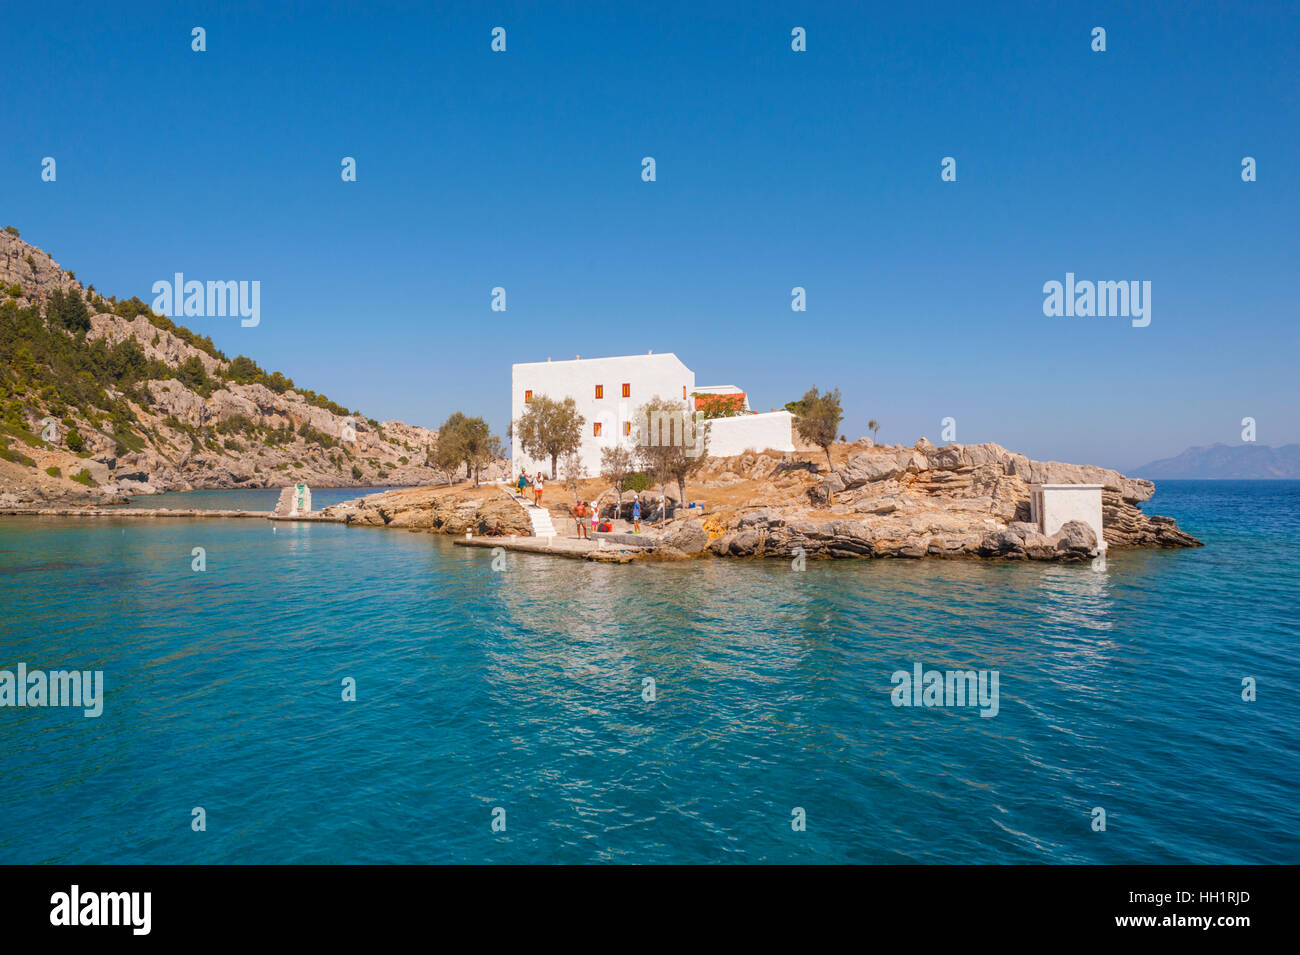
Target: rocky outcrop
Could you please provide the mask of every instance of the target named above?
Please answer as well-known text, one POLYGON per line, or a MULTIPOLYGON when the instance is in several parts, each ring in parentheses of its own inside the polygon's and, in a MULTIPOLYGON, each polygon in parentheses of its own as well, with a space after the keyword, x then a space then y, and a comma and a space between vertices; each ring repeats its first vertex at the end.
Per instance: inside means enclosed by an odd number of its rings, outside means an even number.
MULTIPOLYGON (((914 448, 870 448, 847 457, 833 473, 821 474, 805 462, 766 455, 745 455, 713 463, 705 478, 709 487, 746 488, 742 502, 720 507, 715 499, 702 519, 698 510, 677 510, 678 517, 650 530, 645 549, 620 556, 618 560, 682 560, 695 557, 866 558, 918 559, 927 557, 1043 561, 1083 561, 1101 552, 1092 527, 1072 520, 1049 537, 1028 521, 1029 482, 1102 484, 1103 488, 1103 529, 1108 547, 1199 546, 1199 542, 1179 529, 1172 519, 1144 514, 1137 505, 1151 496, 1154 486, 1105 469, 1030 460, 995 445, 933 447, 923 440, 914 448)), ((529 536, 531 527, 522 508, 498 489, 425 488, 386 492, 327 509, 324 516, 357 525, 417 529, 457 534, 529 536)), ((625 501, 658 497, 653 491, 625 495, 625 501)))
POLYGON ((71 273, 66 271, 46 252, 7 232, 0 231, 0 283, 6 286, 17 285, 22 289, 20 299, 27 303, 44 305, 56 289, 66 292, 74 288, 82 288, 71 273))
MULTIPOLYGON (((1102 486, 1103 529, 1108 546, 1196 546, 1200 543, 1177 528, 1173 520, 1145 515, 1137 505, 1151 498, 1155 486, 1149 481, 1129 478, 1115 471, 1093 466, 1034 461, 992 443, 968 446, 953 444, 938 448, 920 442, 914 449, 873 449, 857 455, 821 481, 821 490, 827 499, 860 512, 902 520, 910 514, 918 518, 940 506, 948 512, 984 513, 981 519, 994 521, 999 531, 1029 518, 1029 485, 1041 483, 1097 484, 1102 486)), ((982 536, 980 546, 987 550, 999 546, 994 541, 984 545, 982 536)))
MULTIPOLYGON (((1030 483, 1085 483, 1102 485, 1103 531, 1108 548, 1200 546, 1200 542, 1178 528, 1172 519, 1143 513, 1139 505, 1153 495, 1154 485, 1107 469, 1056 462, 1037 462, 993 444, 934 446, 923 438, 915 447, 867 447, 826 475, 778 458, 762 462, 752 454, 718 464, 709 474, 710 486, 727 487, 760 474, 761 489, 749 500, 711 515, 705 524, 713 526, 703 553, 719 556, 924 558, 929 557, 971 557, 1016 560, 1078 561, 1099 553, 1095 532, 1086 524, 1071 521, 1050 537, 1028 522, 1030 483)), ((664 544, 681 549, 674 538, 686 524, 669 523, 664 544)))
POLYGON ((468 531, 478 536, 529 536, 533 532, 526 512, 515 502, 493 488, 468 489, 462 492, 439 488, 424 487, 383 492, 327 508, 322 511, 323 518, 338 520, 351 525, 419 530, 460 535, 468 531))

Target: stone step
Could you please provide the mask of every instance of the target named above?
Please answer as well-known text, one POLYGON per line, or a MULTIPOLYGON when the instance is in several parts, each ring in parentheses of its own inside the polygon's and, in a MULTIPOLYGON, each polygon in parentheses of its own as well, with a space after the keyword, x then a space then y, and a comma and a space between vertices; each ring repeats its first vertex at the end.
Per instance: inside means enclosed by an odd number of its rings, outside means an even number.
POLYGON ((529 516, 533 534, 537 537, 549 537, 558 536, 549 512, 546 508, 528 507, 527 512, 529 516))

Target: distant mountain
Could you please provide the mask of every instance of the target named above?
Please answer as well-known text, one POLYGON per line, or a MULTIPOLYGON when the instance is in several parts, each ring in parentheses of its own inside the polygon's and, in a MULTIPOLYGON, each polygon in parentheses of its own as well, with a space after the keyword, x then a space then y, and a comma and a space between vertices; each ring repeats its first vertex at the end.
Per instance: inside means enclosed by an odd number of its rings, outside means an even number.
POLYGON ((1255 444, 1233 445, 1215 444, 1204 447, 1189 448, 1175 457, 1158 460, 1130 471, 1132 475, 1148 479, 1300 479, 1300 444, 1291 444, 1277 448, 1255 444))

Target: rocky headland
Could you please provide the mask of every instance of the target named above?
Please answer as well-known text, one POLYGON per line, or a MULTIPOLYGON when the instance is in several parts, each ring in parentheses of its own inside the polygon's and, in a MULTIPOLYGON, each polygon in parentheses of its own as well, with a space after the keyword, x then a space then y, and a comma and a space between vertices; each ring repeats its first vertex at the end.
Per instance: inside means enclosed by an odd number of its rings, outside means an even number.
MULTIPOLYGON (((624 493, 616 507, 612 490, 599 479, 582 481, 575 491, 584 501, 600 498, 602 516, 618 521, 622 531, 632 502, 642 501, 645 532, 635 559, 683 559, 695 557, 921 558, 925 557, 1071 561, 1089 559, 1098 552, 1095 534, 1088 525, 1073 521, 1047 537, 1028 521, 1030 483, 1084 483, 1102 485, 1104 538, 1108 549, 1197 547, 1202 543, 1179 529, 1173 519, 1144 513, 1139 506, 1154 494, 1153 483, 1094 466, 1035 461, 994 444, 934 446, 923 438, 913 447, 879 447, 866 440, 833 448, 834 468, 828 471, 816 462, 817 453, 753 453, 712 461, 687 491, 699 508, 677 507, 675 485, 662 489, 668 517, 659 521, 660 489, 624 493)), ((417 488, 373 495, 327 509, 325 517, 354 525, 489 536, 529 535, 530 527, 524 510, 497 487, 472 488, 417 488)), ((548 495, 555 526, 572 535, 568 509, 574 490, 553 486, 548 495)))
POLYGON ((686 521, 668 531, 663 545, 688 553, 701 551, 726 556, 893 557, 991 557, 1009 559, 1079 560, 1098 552, 1094 531, 1084 523, 1071 522, 1049 537, 1029 522, 1030 483, 1098 484, 1102 485, 1103 533, 1108 548, 1201 546, 1199 541, 1179 529, 1174 519, 1146 514, 1138 506, 1154 494, 1154 484, 1098 467, 1032 460, 992 443, 935 447, 923 438, 913 447, 875 447, 864 441, 844 449, 841 464, 827 474, 814 474, 793 462, 766 455, 746 456, 723 463, 715 479, 723 483, 730 477, 765 479, 772 489, 732 506, 723 506, 700 521, 686 521))

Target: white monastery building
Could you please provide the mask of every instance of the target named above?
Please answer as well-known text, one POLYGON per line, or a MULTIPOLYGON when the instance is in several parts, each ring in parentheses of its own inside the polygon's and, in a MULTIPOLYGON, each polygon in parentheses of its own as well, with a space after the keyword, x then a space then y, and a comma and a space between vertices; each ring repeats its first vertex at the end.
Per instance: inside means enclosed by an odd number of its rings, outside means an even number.
MULTIPOLYGON (((793 415, 786 410, 752 413, 746 394, 733 385, 696 386, 694 373, 672 353, 650 354, 645 355, 523 363, 512 365, 511 421, 518 421, 535 395, 557 400, 572 397, 585 421, 579 458, 591 477, 600 474, 601 449, 619 444, 633 448, 638 430, 636 416, 640 407, 654 398, 683 402, 689 409, 698 409, 703 401, 727 401, 737 406, 737 415, 709 420, 708 454, 712 457, 733 456, 749 450, 793 452, 793 415)), ((512 437, 512 461, 515 472, 521 467, 550 474, 550 460, 534 460, 524 454, 517 435, 512 437)))

